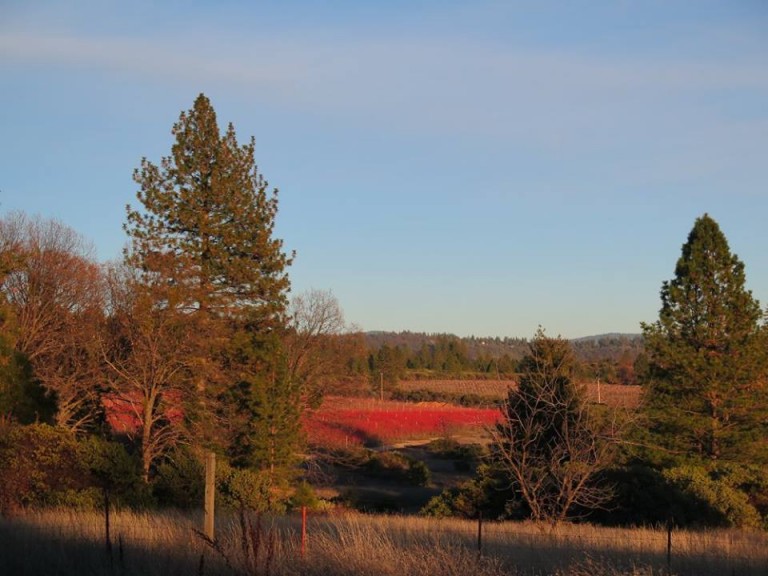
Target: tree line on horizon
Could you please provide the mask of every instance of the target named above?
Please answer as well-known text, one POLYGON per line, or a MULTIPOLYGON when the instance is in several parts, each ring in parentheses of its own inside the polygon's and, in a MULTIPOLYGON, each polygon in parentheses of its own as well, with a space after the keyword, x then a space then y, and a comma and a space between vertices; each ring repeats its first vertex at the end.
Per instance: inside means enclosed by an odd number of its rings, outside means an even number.
POLYGON ((273 234, 279 198, 255 167, 254 141, 241 145, 231 124, 221 134, 211 102, 201 94, 173 127, 174 145, 158 165, 144 158, 135 173, 138 205, 126 207, 125 230, 130 241, 121 261, 101 266, 79 234, 60 223, 15 213, 0 218, 0 513, 35 505, 95 505, 106 493, 128 505, 194 505, 199 502, 201 454, 214 450, 221 458, 219 488, 233 505, 275 510, 290 504, 302 475, 302 412, 318 405, 326 394, 365 394, 385 380, 391 390, 401 378, 456 377, 514 378, 520 384, 510 391, 490 448, 474 480, 437 498, 428 508, 433 515, 488 513, 500 518, 531 517, 551 523, 586 514, 609 521, 653 522, 673 510, 677 519, 719 525, 765 526, 768 510, 768 339, 761 306, 746 289, 744 268, 714 220, 706 214, 695 221, 671 280, 662 284, 659 320, 642 325, 642 338, 567 341, 538 332, 531 340, 503 339, 493 350, 485 340, 434 334, 420 341, 402 332, 399 341, 348 330, 333 293, 315 290, 290 298, 289 268, 294 257, 273 234), (587 402, 580 382, 593 379, 643 385, 643 403, 636 413, 624 416, 587 402))
MULTIPOLYGON (((401 380, 455 379, 490 379, 517 380, 519 361, 529 352, 530 340, 526 338, 499 338, 461 337, 451 334, 433 334, 413 332, 378 332, 364 334, 368 350, 368 367, 372 377, 382 375, 393 387, 401 380)), ((575 356, 577 379, 629 385, 639 384, 647 374, 647 358, 644 353, 642 335, 607 335, 584 338, 569 341, 575 356)))

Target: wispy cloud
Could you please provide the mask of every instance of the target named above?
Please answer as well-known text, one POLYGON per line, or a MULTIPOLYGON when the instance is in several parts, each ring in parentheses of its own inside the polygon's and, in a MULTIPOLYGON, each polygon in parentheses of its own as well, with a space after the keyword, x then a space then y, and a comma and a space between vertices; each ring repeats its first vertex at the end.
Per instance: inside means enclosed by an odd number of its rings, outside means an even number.
POLYGON ((304 113, 343 118, 347 122, 376 129, 523 143, 528 147, 553 152, 579 153, 587 144, 599 154, 617 148, 638 147, 654 160, 646 166, 641 158, 634 161, 638 172, 652 170, 656 155, 678 169, 687 162, 731 162, 722 155, 723 149, 746 151, 765 140, 765 134, 754 126, 765 120, 765 109, 739 110, 747 119, 734 118, 723 103, 724 94, 737 91, 761 102, 768 98, 768 71, 762 63, 745 61, 671 60, 609 55, 573 54, 558 50, 540 51, 496 43, 463 42, 439 38, 333 39, 324 36, 239 39, 207 32, 205 43, 196 41, 197 35, 157 38, 105 37, 11 33, 0 34, 0 54, 5 64, 86 68, 109 74, 127 75, 143 81, 225 86, 251 100, 304 113))
POLYGON ((173 81, 200 78, 259 89, 269 88, 271 94, 298 103, 349 110, 408 105, 424 109, 442 105, 454 110, 470 107, 482 108, 484 103, 538 103, 539 109, 558 102, 560 106, 602 107, 606 102, 632 103, 634 99, 671 97, 722 89, 768 91, 768 70, 760 63, 741 63, 693 60, 671 61, 624 57, 576 55, 553 51, 533 51, 495 44, 471 44, 445 40, 330 40, 323 38, 267 39, 236 42, 228 37, 207 37, 205 43, 196 42, 194 32, 184 37, 154 38, 79 37, 63 35, 15 34, 0 34, 0 51, 6 63, 95 68, 147 78, 173 81))

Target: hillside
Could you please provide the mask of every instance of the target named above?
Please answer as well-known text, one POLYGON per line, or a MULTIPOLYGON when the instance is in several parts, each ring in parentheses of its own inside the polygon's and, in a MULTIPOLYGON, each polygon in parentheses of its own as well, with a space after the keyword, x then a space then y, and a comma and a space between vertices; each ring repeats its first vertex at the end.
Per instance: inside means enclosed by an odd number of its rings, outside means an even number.
MULTIPOLYGON (((514 359, 520 359, 527 351, 528 341, 524 338, 496 337, 459 337, 452 334, 434 334, 404 331, 400 332, 371 331, 364 334, 368 350, 376 351, 384 345, 402 348, 415 353, 424 346, 435 345, 439 340, 454 339, 462 344, 469 358, 473 360, 482 357, 500 358, 506 355, 514 359)), ((571 342, 578 359, 583 362, 593 362, 603 360, 617 361, 623 357, 628 357, 633 361, 643 349, 642 334, 609 333, 572 339, 571 342)))

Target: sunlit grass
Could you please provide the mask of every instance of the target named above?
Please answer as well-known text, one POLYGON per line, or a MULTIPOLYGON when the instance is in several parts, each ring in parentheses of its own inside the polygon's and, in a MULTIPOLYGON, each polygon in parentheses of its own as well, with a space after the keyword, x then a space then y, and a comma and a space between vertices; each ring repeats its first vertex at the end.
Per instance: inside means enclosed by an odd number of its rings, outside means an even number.
MULTIPOLYGON (((324 576, 350 575, 402 576, 575 574, 661 574, 667 571, 667 534, 665 529, 615 529, 581 525, 563 525, 552 531, 531 523, 483 523, 482 558, 477 555, 477 521, 349 514, 309 517, 307 545, 303 556, 298 517, 250 517, 250 528, 243 531, 237 515, 220 514, 217 520, 218 552, 195 531, 202 525, 201 514, 117 512, 111 516, 112 554, 107 553, 104 519, 99 513, 60 510, 29 513, 13 518, 0 518, 0 574, 58 575, 93 574, 151 575, 200 574, 256 574, 324 576)), ((674 531, 672 539, 671 573, 682 575, 763 575, 768 571, 768 534, 730 530, 674 531)))

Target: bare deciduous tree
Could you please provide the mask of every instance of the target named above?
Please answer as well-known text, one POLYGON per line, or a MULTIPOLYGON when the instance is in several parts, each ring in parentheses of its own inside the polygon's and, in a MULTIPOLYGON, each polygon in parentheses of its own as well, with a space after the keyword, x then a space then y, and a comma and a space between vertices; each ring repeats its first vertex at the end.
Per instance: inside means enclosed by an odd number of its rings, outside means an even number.
POLYGON ((28 359, 39 382, 56 400, 56 424, 77 433, 93 422, 98 414, 98 390, 100 382, 98 355, 95 346, 104 311, 104 290, 102 270, 94 260, 92 247, 72 229, 57 221, 28 217, 20 213, 13 213, 0 220, 0 250, 7 254, 8 269, 3 276, 1 289, 14 314, 16 326, 15 348, 28 359))
POLYGON ((197 322, 199 315, 187 313, 162 298, 158 299, 156 291, 151 293, 136 279, 137 272, 129 267, 115 267, 109 273, 109 317, 103 343, 103 357, 108 367, 109 399, 114 405, 114 412, 129 416, 125 432, 136 439, 140 447, 144 480, 148 482, 153 464, 179 442, 183 435, 181 407, 194 391, 190 374, 196 371, 195 359, 199 357, 202 332, 197 322))
POLYGON ((302 395, 307 402, 311 402, 321 397, 334 382, 344 377, 345 367, 344 363, 348 356, 341 351, 350 348, 351 340, 345 324, 343 312, 336 298, 331 291, 311 289, 297 296, 291 301, 289 309, 290 322, 285 344, 289 361, 289 373, 292 380, 300 385, 303 391, 302 395))

